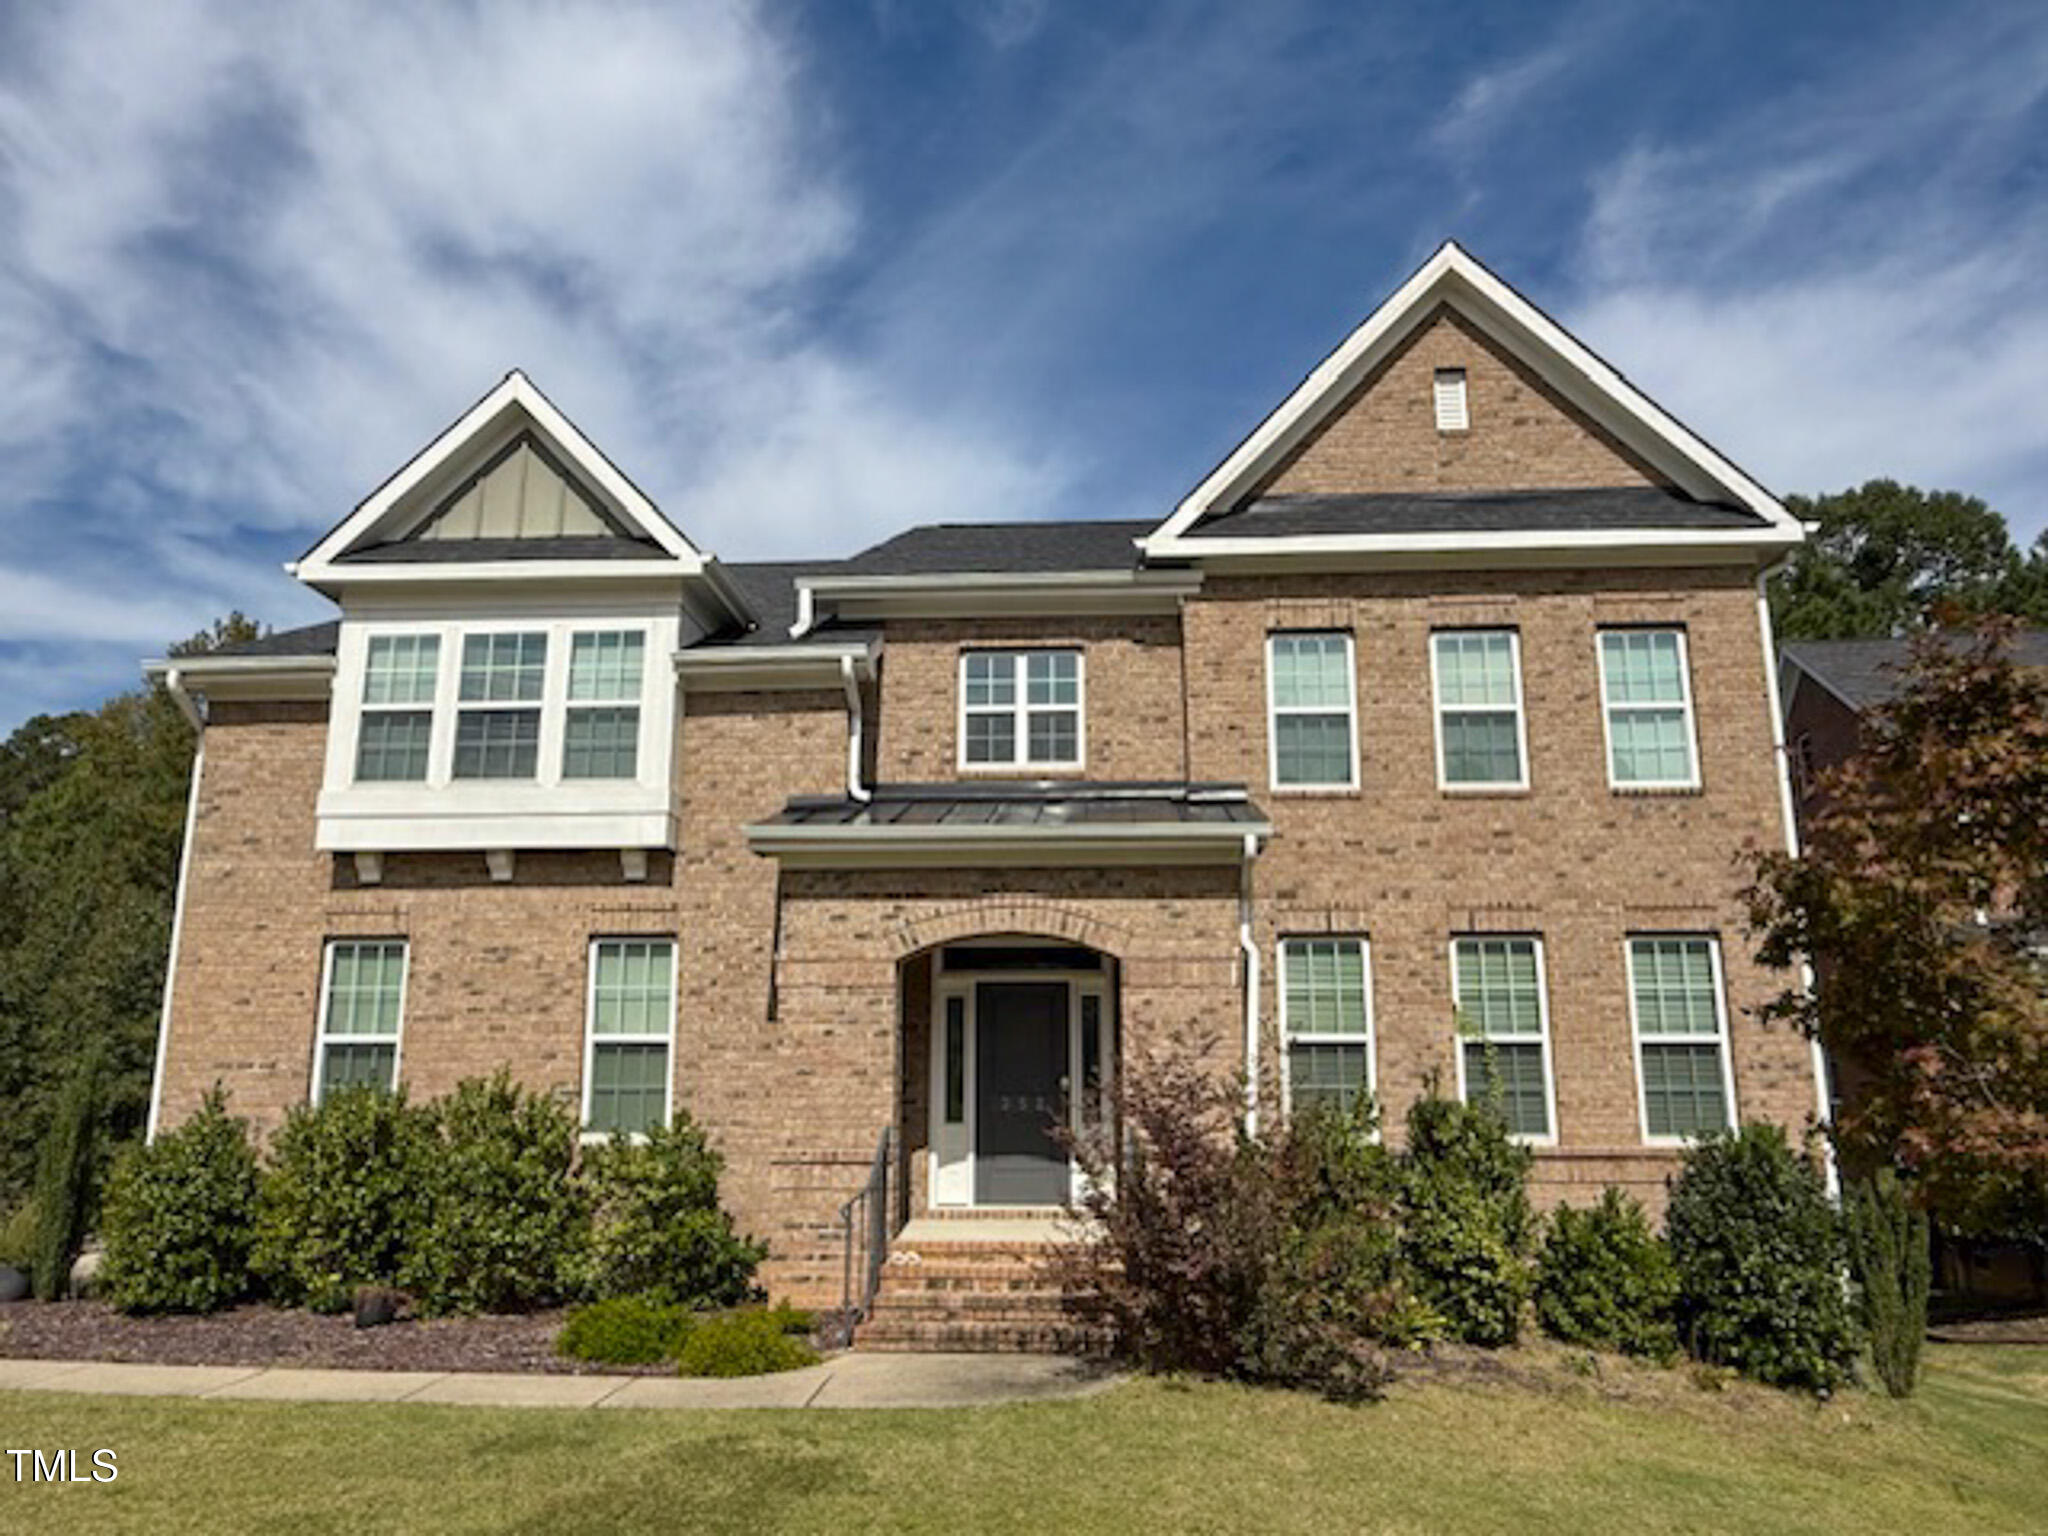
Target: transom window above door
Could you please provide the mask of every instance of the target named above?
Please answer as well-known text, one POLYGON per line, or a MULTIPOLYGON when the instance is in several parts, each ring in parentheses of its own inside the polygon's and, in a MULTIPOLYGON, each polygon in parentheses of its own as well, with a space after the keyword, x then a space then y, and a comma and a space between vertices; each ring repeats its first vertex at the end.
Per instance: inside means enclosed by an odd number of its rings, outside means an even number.
POLYGON ((1016 651, 969 651, 962 653, 960 675, 960 762, 965 768, 1078 767, 1083 759, 1083 661, 1079 649, 1016 651))

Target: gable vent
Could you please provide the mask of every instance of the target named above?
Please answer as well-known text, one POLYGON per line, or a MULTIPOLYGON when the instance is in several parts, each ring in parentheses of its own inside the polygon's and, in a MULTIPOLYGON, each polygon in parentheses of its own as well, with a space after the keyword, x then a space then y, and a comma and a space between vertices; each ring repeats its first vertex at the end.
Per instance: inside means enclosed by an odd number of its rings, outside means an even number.
POLYGON ((1440 432, 1464 431, 1469 428, 1466 373, 1463 368, 1436 369, 1434 377, 1434 399, 1436 426, 1440 432))

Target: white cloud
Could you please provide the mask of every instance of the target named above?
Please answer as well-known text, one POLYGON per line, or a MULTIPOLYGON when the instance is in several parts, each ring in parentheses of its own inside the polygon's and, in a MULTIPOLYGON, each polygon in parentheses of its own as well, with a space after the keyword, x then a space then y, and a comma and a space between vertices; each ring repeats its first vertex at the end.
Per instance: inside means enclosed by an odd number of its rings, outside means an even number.
MULTIPOLYGON (((90 632, 159 644, 232 605, 273 618, 306 614, 268 551, 297 552, 512 366, 522 366, 698 539, 731 559, 796 549, 816 534, 845 550, 895 530, 905 508, 1042 494, 1048 476, 977 423, 951 423, 943 405, 909 404, 889 373, 802 343, 806 303, 859 236, 858 212, 813 124, 802 53, 762 6, 743 0, 395 7, 354 0, 253 8, 218 0, 84 0, 22 23, 0 75, 0 453, 9 464, 0 529, 34 548, 44 586, 0 586, 0 644, 90 632), (73 605, 56 594, 68 582, 102 601, 73 605), (892 491, 873 493, 883 453, 892 491)), ((1021 27, 1031 8, 1002 6, 989 25, 1021 27)))
POLYGON ((1880 474, 1980 494, 2005 511, 2024 543, 2048 520, 2048 456, 2039 404, 2048 398, 2048 214, 2004 182, 2041 134, 2048 95, 2048 25, 2016 18, 2008 25, 1949 29, 1885 60, 1848 58, 1832 82, 1683 146, 1635 144, 1597 175, 1581 260, 1585 298, 1567 314, 1573 329, 1779 491, 1832 491, 1880 474))

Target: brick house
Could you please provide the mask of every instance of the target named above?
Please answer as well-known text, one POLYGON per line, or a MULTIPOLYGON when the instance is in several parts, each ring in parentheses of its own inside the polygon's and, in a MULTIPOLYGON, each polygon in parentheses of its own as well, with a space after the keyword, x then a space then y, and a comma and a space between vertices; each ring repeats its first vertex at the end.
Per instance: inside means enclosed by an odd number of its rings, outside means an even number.
POLYGON ((501 1066, 578 1108, 596 1135, 688 1110, 726 1155, 728 1203, 772 1247, 769 1286, 802 1302, 839 1299, 840 1213, 888 1135, 888 1225, 905 1245, 948 1232, 1017 1233, 1075 1192, 1050 1119, 1099 1117, 1120 1062, 1189 1028, 1262 1117, 1371 1090, 1393 1137, 1418 1094, 1475 1092, 1495 1073, 1546 1203, 1622 1184, 1656 1208, 1686 1136, 1742 1117, 1802 1126, 1818 1102, 1810 1048, 1748 1015, 1774 987, 1742 942, 1734 858, 1747 845, 1785 845, 1791 826, 1761 573, 1802 538, 1778 502, 1456 246, 1447 243, 1161 520, 920 526, 845 560, 726 565, 693 543, 522 376, 513 373, 290 568, 339 607, 338 620, 153 669, 203 717, 151 1124, 180 1121, 215 1081, 262 1127, 339 1082, 403 1080, 420 1097, 501 1066))

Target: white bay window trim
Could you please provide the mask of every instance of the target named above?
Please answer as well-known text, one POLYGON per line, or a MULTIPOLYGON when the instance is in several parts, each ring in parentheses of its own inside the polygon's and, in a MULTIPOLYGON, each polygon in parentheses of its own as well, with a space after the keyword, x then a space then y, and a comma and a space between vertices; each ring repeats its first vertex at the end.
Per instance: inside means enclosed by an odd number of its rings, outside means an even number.
POLYGON ((598 1050, 603 1046, 660 1047, 665 1051, 661 1124, 664 1128, 674 1124, 674 1097, 677 1066, 675 1045, 679 979, 679 945, 670 936, 621 934, 592 938, 587 950, 586 1013, 579 1125, 584 1142, 609 1140, 616 1132, 591 1128, 598 1050), (637 944, 665 947, 668 955, 665 1027, 661 1032, 610 1033, 600 1035, 597 1029, 601 952, 608 947, 637 944))
POLYGON ((1640 1127, 1645 1146, 1687 1146, 1697 1139, 1697 1133, 1659 1134, 1651 1132, 1646 1051, 1658 1047, 1713 1047, 1717 1053, 1722 1095, 1723 1122, 1719 1129, 1733 1130, 1740 1122, 1733 1075, 1724 971, 1718 937, 1703 933, 1644 932, 1627 934, 1623 944, 1640 1127), (1715 1028, 1711 1035, 1697 1031, 1645 1032, 1638 990, 1638 945, 1660 941, 1704 945, 1709 960, 1715 1028))
POLYGON ((393 1053, 388 1091, 394 1091, 402 1078, 402 1059, 405 1011, 410 975, 410 940, 391 936, 329 939, 323 946, 321 980, 315 1029, 313 1058, 309 1079, 309 1102, 317 1108, 326 1090, 329 1051, 334 1047, 389 1047, 393 1053), (335 1031, 331 1028, 336 961, 341 951, 371 948, 399 950, 399 976, 393 1029, 387 1032, 335 1031))
POLYGON ((1510 1132, 1514 1141, 1539 1148, 1558 1145, 1558 1123, 1554 1062, 1551 1045, 1552 1027, 1548 1004, 1547 971, 1543 939, 1538 935, 1523 933, 1469 933, 1452 936, 1447 951, 1454 1018, 1462 1007, 1458 961, 1461 944, 1506 943, 1531 945, 1534 958, 1539 1030, 1535 1037, 1525 1033, 1486 1034, 1483 1030, 1467 1033, 1461 1018, 1454 1033, 1454 1051, 1459 1102, 1469 1102, 1470 1090, 1466 1062, 1466 1047, 1475 1043, 1483 1044, 1489 1039, 1516 1046, 1536 1045, 1539 1049, 1545 1101, 1546 1130, 1541 1134, 1510 1132))
POLYGON ((956 717, 957 763, 962 772, 997 773, 1037 770, 1075 771, 1086 763, 1086 657, 1083 647, 1054 645, 1016 648, 968 648, 961 651, 956 671, 956 717), (1030 660, 1035 657, 1071 657, 1074 669, 1074 702, 1031 702, 1030 697, 1030 660), (1074 751, 1070 758, 1033 758, 1030 754, 1030 728, 1032 716, 1072 716, 1074 751), (969 671, 978 659, 989 663, 1008 662, 1010 697, 1008 703, 969 703, 969 671), (977 759, 969 756, 970 719, 1008 718, 1011 750, 1009 757, 977 759))

